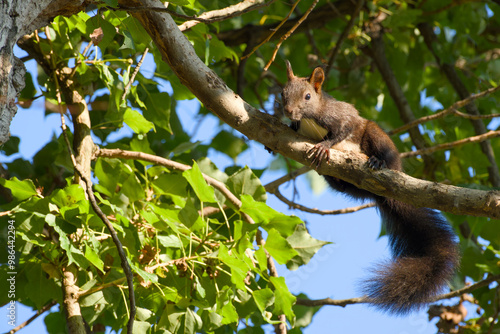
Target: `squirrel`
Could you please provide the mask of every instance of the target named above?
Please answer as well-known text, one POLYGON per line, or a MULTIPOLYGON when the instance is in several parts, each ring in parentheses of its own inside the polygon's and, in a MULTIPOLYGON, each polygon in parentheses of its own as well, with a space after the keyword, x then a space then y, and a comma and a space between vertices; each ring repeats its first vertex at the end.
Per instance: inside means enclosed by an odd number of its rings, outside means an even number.
MULTIPOLYGON (((459 254, 455 235, 451 227, 441 214, 429 208, 418 208, 406 203, 377 195, 335 177, 324 175, 325 179, 332 188, 355 199, 373 199, 385 224, 393 259, 380 264, 374 275, 363 282, 362 290, 367 296, 368 302, 389 313, 401 315, 420 309, 431 301, 433 297, 442 291, 454 274, 459 262, 459 254)), ((374 122, 361 117, 353 105, 335 99, 321 90, 326 75, 321 67, 316 67, 308 78, 295 77, 290 62, 286 61, 288 82, 283 89, 282 96, 284 113, 292 122, 291 127, 300 134, 318 142, 314 147, 307 152, 314 166, 330 158, 330 148, 353 151, 367 155, 369 167, 375 170, 386 168, 402 171, 402 165, 397 148, 388 135, 374 122)))

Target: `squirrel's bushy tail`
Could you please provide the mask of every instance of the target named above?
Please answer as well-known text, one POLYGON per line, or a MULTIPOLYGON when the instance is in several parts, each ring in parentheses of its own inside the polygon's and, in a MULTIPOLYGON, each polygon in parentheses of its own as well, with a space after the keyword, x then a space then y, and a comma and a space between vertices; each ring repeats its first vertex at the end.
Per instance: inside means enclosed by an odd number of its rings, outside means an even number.
POLYGON ((385 223, 393 256, 393 260, 380 264, 375 271, 375 275, 364 282, 363 291, 368 295, 369 301, 381 309, 394 314, 404 314, 420 308, 431 301, 433 296, 441 292, 452 277, 459 261, 459 255, 454 233, 445 219, 436 211, 426 208, 417 208, 411 205, 391 199, 375 196, 378 208, 385 223))

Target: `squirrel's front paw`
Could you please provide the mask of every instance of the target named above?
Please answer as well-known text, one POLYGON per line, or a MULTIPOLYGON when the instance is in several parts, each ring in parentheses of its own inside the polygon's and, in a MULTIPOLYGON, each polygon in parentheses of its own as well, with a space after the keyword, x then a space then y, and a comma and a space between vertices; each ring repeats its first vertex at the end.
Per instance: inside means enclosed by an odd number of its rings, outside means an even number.
POLYGON ((330 151, 329 147, 326 146, 321 143, 318 143, 307 151, 308 158, 313 158, 311 165, 312 167, 317 168, 321 163, 324 160, 328 161, 330 158, 330 151))

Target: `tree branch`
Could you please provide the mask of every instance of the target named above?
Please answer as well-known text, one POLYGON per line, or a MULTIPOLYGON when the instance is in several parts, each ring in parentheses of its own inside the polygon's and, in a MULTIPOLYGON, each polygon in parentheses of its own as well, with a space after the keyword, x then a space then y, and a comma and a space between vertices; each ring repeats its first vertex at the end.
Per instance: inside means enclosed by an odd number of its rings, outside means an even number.
POLYGON ((269 31, 271 31, 266 38, 265 38, 248 53, 241 57, 242 59, 246 59, 248 58, 259 49, 262 45, 266 43, 279 31, 280 27, 286 23, 289 18, 300 1, 301 0, 296 0, 289 12, 287 16, 274 28, 269 31))
POLYGON ((499 86, 490 88, 482 92, 475 94, 473 94, 466 98, 462 100, 456 102, 449 107, 435 114, 419 118, 404 125, 398 128, 392 130, 387 133, 390 135, 392 135, 403 132, 420 124, 433 120, 447 116, 449 114, 455 114, 461 117, 470 119, 474 119, 491 118, 500 117, 500 114, 481 115, 477 115, 463 114, 456 110, 463 107, 474 100, 485 96, 493 93, 500 89, 500 84, 499 86))
MULTIPOLYGON (((461 99, 466 99, 471 95, 455 70, 453 65, 442 62, 439 56, 434 49, 434 44, 438 41, 432 27, 429 23, 420 23, 417 26, 423 37, 425 43, 435 59, 440 68, 444 73, 450 83, 461 99)), ((495 154, 489 141, 482 141, 480 144, 481 149, 486 156, 490 164, 488 168, 491 184, 496 187, 500 187, 500 172, 495 159, 495 154)), ((482 120, 471 120, 471 122, 477 135, 484 135, 487 131, 486 127, 482 120)), ((481 115, 475 103, 472 102, 465 105, 465 108, 468 113, 472 115, 481 115)))
POLYGON ((500 137, 500 131, 490 131, 481 135, 470 137, 452 142, 437 145, 423 149, 419 150, 401 153, 400 156, 402 158, 406 158, 421 155, 430 154, 437 151, 451 149, 465 144, 472 143, 480 143, 486 140, 496 137, 500 137))
POLYGON ((79 288, 76 284, 78 275, 78 269, 74 263, 69 266, 63 268, 63 277, 62 281, 64 310, 66 314, 66 325, 70 334, 77 334, 90 333, 90 329, 88 327, 81 314, 80 306, 78 301, 79 295, 79 288))
MULTIPOLYGON (((100 149, 95 152, 95 157, 116 158, 139 160, 147 161, 159 165, 180 171, 185 171, 190 169, 193 167, 153 155, 141 152, 126 151, 119 149, 100 149)), ((238 209, 242 207, 242 202, 232 193, 229 190, 223 183, 207 175, 202 174, 207 183, 217 189, 238 209)), ((242 211, 241 214, 244 220, 251 224, 255 223, 252 218, 242 211)))
MULTIPOLYGON (((299 305, 314 307, 317 306, 323 306, 328 305, 345 307, 347 305, 364 303, 368 303, 367 297, 361 297, 339 300, 328 298, 314 300, 301 298, 297 298, 296 304, 299 305)), ((441 300, 448 299, 472 292, 480 288, 487 286, 493 282, 500 281, 500 275, 492 275, 487 278, 472 285, 447 293, 439 295, 435 297, 428 302, 435 302, 441 300)))
MULTIPOLYGON (((315 143, 306 140, 274 117, 263 113, 255 109, 230 90, 224 82, 196 56, 192 46, 168 14, 151 12, 137 12, 132 14, 143 26, 150 35, 161 53, 183 84, 193 92, 203 104, 223 121, 249 138, 260 142, 274 151, 306 165, 311 163, 306 153, 315 143)), ((372 171, 366 164, 366 157, 354 153, 331 150, 329 162, 322 163, 316 170, 323 175, 332 175, 378 195, 393 198, 418 206, 428 207, 454 213, 500 218, 500 191, 484 191, 439 184, 416 179, 394 170, 372 171)), ((149 7, 157 4, 157 0, 143 0, 149 7)), ((130 6, 137 4, 136 0, 120 0, 130 6)))
MULTIPOLYGON (((268 62, 264 68, 265 71, 267 71, 271 65, 274 60, 279 49, 282 43, 301 25, 315 7, 319 1, 320 0, 314 0, 306 12, 301 17, 280 39, 276 45, 270 60, 268 62)), ((299 0, 295 3, 298 4, 299 0)))
POLYGON ((339 37, 335 46, 329 58, 325 72, 325 77, 328 78, 329 74, 334 63, 337 57, 341 47, 344 41, 347 37, 349 33, 352 29, 354 25, 355 20, 357 19, 365 0, 358 0, 356 5, 351 16, 350 20, 344 29, 339 37))
POLYGON ((287 182, 296 178, 301 175, 306 173, 313 169, 307 166, 304 166, 300 168, 290 172, 282 177, 265 185, 264 187, 268 193, 274 193, 275 189, 278 189, 279 186, 287 182))
MULTIPOLYGON (((127 333, 132 334, 133 323, 136 311, 134 290, 133 285, 133 274, 122 245, 113 226, 109 221, 104 213, 100 209, 96 201, 92 188, 92 183, 90 177, 90 165, 92 153, 94 146, 93 142, 90 136, 90 118, 86 101, 78 92, 69 78, 73 72, 70 68, 58 69, 52 56, 47 58, 40 49, 40 44, 35 44, 32 39, 26 37, 19 44, 23 49, 33 56, 46 72, 49 76, 53 75, 55 84, 57 88, 57 96, 61 117, 61 123, 62 133, 67 146, 68 152, 75 170, 75 183, 79 183, 85 191, 88 198, 94 211, 108 229, 119 254, 121 261, 121 265, 124 271, 129 289, 130 314, 127 326, 127 333), (62 108, 61 90, 63 93, 69 110, 71 111, 75 130, 73 148, 77 152, 77 156, 74 155, 66 132, 67 130, 64 118, 64 111, 62 108)), ((78 320, 84 321, 81 317, 74 316, 72 320, 68 318, 68 322, 78 320)), ((71 312, 76 311, 76 306, 72 306, 71 312)), ((68 279, 71 279, 71 270, 68 274, 68 279)), ((76 327, 82 329, 82 324, 76 327)))
MULTIPOLYGON (((322 27, 328 22, 336 19, 344 15, 352 13, 352 2, 349 0, 339 0, 334 2, 334 6, 327 4, 315 9, 300 26, 297 30, 297 32, 301 32, 310 29, 322 27)), ((278 24, 274 23, 273 24, 261 25, 247 25, 239 29, 221 32, 216 36, 228 46, 234 46, 242 44, 249 44, 251 40, 256 45, 263 41, 269 34, 269 31, 274 31, 278 24)), ((296 23, 300 18, 297 17, 286 21, 281 28, 273 37, 273 39, 278 39, 296 23)))
MULTIPOLYGON (((264 251, 266 255, 267 261, 267 265, 270 276, 275 277, 279 277, 276 266, 273 259, 269 253, 264 247, 266 241, 263 239, 261 230, 259 229, 256 234, 256 242, 264 251)), ((281 314, 277 317, 281 323, 274 325, 276 334, 287 334, 286 319, 286 314, 281 314)))
MULTIPOLYGON (((237 4, 232 5, 222 9, 210 11, 201 14, 196 18, 201 19, 209 20, 210 23, 225 20, 234 17, 242 15, 251 11, 256 10, 270 5, 277 0, 271 0, 267 2, 264 0, 245 0, 237 4)), ((178 27, 182 31, 188 30, 200 22, 195 19, 190 21, 186 21, 178 27)))
POLYGON ((58 301, 53 300, 48 304, 44 306, 39 310, 31 317, 30 318, 14 328, 7 333, 9 334, 13 334, 18 331, 27 326, 41 315, 52 308, 52 306, 56 305, 58 301))
POLYGON ((321 210, 314 208, 309 208, 300 204, 291 201, 284 197, 277 188, 273 193, 276 197, 286 204, 295 209, 310 213, 322 215, 336 215, 356 212, 368 208, 374 207, 377 205, 374 203, 369 203, 354 207, 347 208, 334 210, 321 210))

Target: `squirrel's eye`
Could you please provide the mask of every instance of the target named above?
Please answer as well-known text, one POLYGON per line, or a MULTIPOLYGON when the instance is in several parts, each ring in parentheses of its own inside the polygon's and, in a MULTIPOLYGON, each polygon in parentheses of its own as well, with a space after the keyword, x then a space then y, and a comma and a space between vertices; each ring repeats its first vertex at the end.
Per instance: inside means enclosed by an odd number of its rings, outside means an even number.
POLYGON ((310 100, 311 96, 310 93, 307 93, 305 97, 306 100, 310 100))

